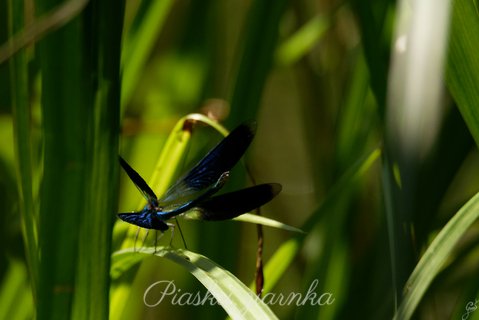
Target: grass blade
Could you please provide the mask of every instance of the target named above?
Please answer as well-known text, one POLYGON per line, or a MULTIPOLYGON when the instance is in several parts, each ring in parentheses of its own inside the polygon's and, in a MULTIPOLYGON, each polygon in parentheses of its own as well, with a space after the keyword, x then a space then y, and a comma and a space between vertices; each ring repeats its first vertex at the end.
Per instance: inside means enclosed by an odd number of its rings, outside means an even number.
MULTIPOLYGON (((44 159, 43 179, 41 184, 39 242, 41 254, 37 310, 37 319, 91 318, 108 319, 109 291, 109 265, 111 233, 111 216, 116 210, 116 194, 119 104, 119 64, 122 15, 123 5, 103 2, 89 6, 78 16, 74 18, 64 27, 46 36, 39 45, 40 61, 42 80, 42 108, 44 159), (96 35, 92 42, 89 38, 91 34, 96 35)), ((43 2, 38 5, 42 12, 50 11, 54 4, 43 2)))
MULTIPOLYGON (((34 297, 36 292, 36 286, 38 282, 38 267, 39 263, 38 248, 37 229, 38 223, 36 217, 36 212, 37 208, 33 198, 34 182, 32 176, 31 131, 31 117, 29 101, 28 63, 25 51, 22 50, 10 60, 10 77, 15 139, 17 172, 21 211, 24 242, 34 297)), ((23 27, 23 2, 19 1, 9 1, 11 18, 10 34, 12 35, 23 27)))
POLYGON ((152 1, 142 2, 142 6, 146 4, 147 8, 142 9, 144 14, 137 17, 139 26, 135 30, 131 30, 130 35, 126 38, 122 58, 122 82, 122 88, 121 105, 124 107, 128 102, 137 83, 144 66, 153 48, 171 7, 174 2, 170 0, 164 1, 152 1))
POLYGON ((263 1, 253 1, 248 17, 245 34, 245 44, 242 52, 241 61, 238 67, 238 72, 231 101, 231 112, 230 119, 237 121, 255 118, 264 85, 274 58, 274 51, 277 45, 278 30, 280 21, 288 1, 282 0, 274 2, 274 5, 263 1))
POLYGON ((76 291, 72 319, 108 319, 110 282, 109 274, 112 233, 111 217, 117 211, 118 167, 117 161, 120 101, 120 53, 121 33, 123 21, 123 1, 101 1, 92 13, 100 18, 96 19, 97 24, 92 27, 96 30, 98 50, 95 54, 96 63, 93 67, 98 75, 98 86, 91 88, 95 95, 95 104, 91 111, 91 125, 92 143, 86 165, 88 174, 87 178, 88 188, 82 224, 80 228, 79 256, 76 280, 76 291))
POLYGON ((444 227, 429 246, 406 283, 404 297, 393 319, 410 319, 413 313, 427 289, 440 270, 458 242, 466 232, 469 227, 479 218, 479 192, 474 197, 469 200, 444 227))
POLYGON ((477 1, 458 0, 453 2, 452 21, 451 25, 449 51, 446 76, 447 85, 477 145, 479 145, 479 110, 477 107, 479 104, 479 94, 477 88, 477 83, 479 83, 479 58, 476 53, 479 49, 479 22, 477 18, 477 1))
POLYGON ((112 271, 112 277, 116 277, 130 268, 135 264, 154 253, 157 256, 166 258, 176 263, 187 270, 203 284, 215 298, 218 302, 233 319, 278 319, 267 306, 259 299, 239 280, 229 272, 204 256, 190 251, 178 249, 164 248, 157 248, 157 252, 152 248, 146 248, 139 252, 134 252, 129 249, 116 252, 113 256, 112 271))
POLYGON ((280 229, 293 232, 304 233, 301 229, 293 227, 275 220, 254 214, 253 214, 246 213, 233 219, 233 220, 251 223, 261 224, 261 225, 280 229))

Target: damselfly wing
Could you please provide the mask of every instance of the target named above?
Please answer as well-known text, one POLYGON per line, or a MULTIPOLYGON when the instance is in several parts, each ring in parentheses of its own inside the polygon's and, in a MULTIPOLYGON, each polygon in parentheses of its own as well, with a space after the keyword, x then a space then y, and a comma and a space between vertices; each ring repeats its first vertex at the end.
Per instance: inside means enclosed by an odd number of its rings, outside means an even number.
POLYGON ((124 221, 143 228, 165 231, 169 228, 166 221, 191 209, 195 208, 201 219, 213 221, 231 219, 261 206, 272 200, 281 190, 281 185, 276 183, 263 184, 220 195, 215 195, 227 181, 230 171, 240 159, 250 144, 255 134, 255 126, 251 124, 242 124, 235 129, 217 145, 190 170, 168 189, 163 197, 159 199, 145 181, 123 158, 119 158, 120 164, 147 201, 147 203, 143 209, 137 212, 123 213, 118 214, 119 218, 124 221))

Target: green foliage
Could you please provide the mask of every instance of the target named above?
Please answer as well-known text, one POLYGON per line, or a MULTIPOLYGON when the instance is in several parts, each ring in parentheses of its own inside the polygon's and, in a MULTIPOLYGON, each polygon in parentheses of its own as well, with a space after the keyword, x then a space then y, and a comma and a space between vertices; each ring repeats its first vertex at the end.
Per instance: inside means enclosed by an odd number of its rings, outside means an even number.
MULTIPOLYGON (((479 317, 472 307, 478 299, 478 157, 479 125, 478 116, 479 32, 477 1, 433 2, 352 1, 338 4, 325 1, 132 1, 128 2, 71 0, 13 1, 0 3, 0 222, 0 319, 104 319, 201 318, 268 319, 280 318, 323 319, 442 319, 479 317), (137 210, 144 206, 144 199, 117 166, 120 153, 159 195, 230 130, 245 120, 257 120, 258 132, 242 163, 233 170, 225 191, 239 189, 251 181, 282 183, 282 194, 261 209, 261 216, 247 213, 234 221, 206 222, 191 220, 195 211, 177 219, 188 247, 183 249, 178 227, 165 233, 154 250, 156 232, 140 230, 117 219, 115 213, 137 210), (220 305, 165 302, 152 306, 145 304, 145 291, 159 281, 173 282, 181 294, 213 295, 220 305), (258 247, 256 223, 263 225, 264 301, 253 296, 258 247), (297 298, 281 304, 280 296, 297 298), (434 15, 434 25, 428 25, 430 14, 434 15)), ((152 301, 161 296, 161 287, 148 291, 152 301)))

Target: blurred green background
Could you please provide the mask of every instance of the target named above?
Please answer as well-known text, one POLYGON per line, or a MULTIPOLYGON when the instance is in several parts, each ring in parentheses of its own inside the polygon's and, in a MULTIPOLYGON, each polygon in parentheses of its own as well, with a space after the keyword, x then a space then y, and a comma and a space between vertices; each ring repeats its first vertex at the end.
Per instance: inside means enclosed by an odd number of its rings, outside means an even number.
MULTIPOLYGON (((479 16, 475 1, 426 2, 426 8, 392 1, 176 1, 23 1, 7 0, 0 4, 0 264, 0 319, 87 319, 226 318, 221 306, 178 306, 166 301, 152 308, 144 304, 145 289, 159 280, 172 280, 180 291, 205 294, 207 290, 187 271, 169 260, 150 256, 118 278, 110 279, 110 255, 123 246, 127 225, 116 218, 116 213, 137 210, 142 200, 139 192, 117 165, 118 152, 149 182, 174 126, 185 115, 199 112, 219 120, 230 130, 245 121, 256 120, 259 130, 244 160, 257 183, 278 182, 284 187, 280 195, 261 209, 262 215, 305 230, 306 235, 264 227, 265 293, 305 295, 317 279, 316 293, 331 292, 335 302, 327 306, 271 303, 270 307, 280 319, 391 319, 408 292, 406 281, 432 241, 462 206, 479 190, 478 145, 479 137, 479 59, 479 16), (405 34, 412 39, 424 30, 431 32, 405 49, 409 55, 405 60, 399 47, 403 21, 417 21, 405 34), (430 111, 417 114, 409 122, 407 105, 430 111), (433 98, 428 98, 437 81, 444 75, 444 85, 433 98), (419 56, 419 66, 432 64, 432 69, 415 69, 414 58, 419 56), (443 47, 430 45, 430 39, 444 42, 443 47), (440 21, 441 7, 446 8, 445 20, 440 21)), ((414 319, 447 319, 463 317, 468 303, 476 301, 479 291, 479 224, 473 219, 460 231, 456 229, 446 234, 446 242, 459 241, 452 251, 438 248, 448 255, 438 270, 418 268, 435 276, 432 282, 417 285, 425 293, 415 297, 414 319)), ((257 244, 256 225, 234 221, 218 222, 180 221, 188 248, 213 260, 249 286, 254 281, 257 244)), ((181 173, 222 138, 211 128, 196 126, 180 159, 171 160, 177 174, 181 173)), ((248 183, 244 166, 237 165, 226 190, 238 189, 248 183)), ((173 247, 183 247, 178 231, 174 234, 173 247)), ((159 243, 168 246, 169 230, 159 243)), ((479 319, 479 312, 471 311, 468 319, 479 319)), ((478 214, 475 206, 467 211, 475 218, 478 214)))

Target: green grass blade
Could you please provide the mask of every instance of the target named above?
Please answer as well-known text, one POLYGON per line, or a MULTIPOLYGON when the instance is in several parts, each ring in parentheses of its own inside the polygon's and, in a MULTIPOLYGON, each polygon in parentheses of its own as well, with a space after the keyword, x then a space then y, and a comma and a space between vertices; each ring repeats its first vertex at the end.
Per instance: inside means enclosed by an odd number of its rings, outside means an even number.
MULTIPOLYGON (((287 269, 291 264, 299 251, 303 242, 303 237, 295 237, 290 239, 284 243, 276 250, 274 254, 269 260, 266 265, 264 269, 264 273, 266 281, 265 280, 263 291, 266 293, 271 291, 281 278, 283 278, 287 269)), ((254 281, 249 287, 253 289, 255 286, 254 281)))
POLYGON ((479 50, 479 22, 477 12, 474 1, 463 0, 453 1, 452 20, 450 34, 449 54, 447 64, 446 80, 449 89, 477 145, 479 145, 479 106, 479 93, 476 86, 479 82, 479 56, 476 54, 479 50))
MULTIPOLYGON (((37 42, 49 33, 61 27, 81 12, 89 2, 89 0, 68 0, 70 1, 65 1, 49 12, 37 18, 10 37, 6 44, 0 45, 0 65, 14 55, 20 50, 36 42, 37 42)), ((23 17, 19 16, 16 18, 17 22, 23 21, 23 17)), ((26 11, 33 9, 31 8, 24 10, 26 11)))
POLYGON ((396 291, 395 301, 401 296, 401 291, 416 262, 416 255, 414 242, 415 220, 415 205, 419 184, 418 172, 423 165, 427 156, 431 154, 443 119, 444 102, 443 95, 443 73, 447 47, 447 40, 450 16, 450 3, 446 1, 438 3, 425 1, 420 3, 411 11, 407 3, 401 2, 397 10, 397 18, 394 29, 394 49, 392 53, 388 83, 385 152, 383 172, 384 189, 393 275, 393 287, 396 291), (403 39, 408 39, 404 48, 400 44, 403 39))
POLYGON ((379 112, 383 115, 386 102, 386 92, 389 62, 389 34, 390 30, 388 24, 393 19, 388 19, 388 10, 391 10, 392 4, 388 1, 376 0, 366 3, 360 0, 354 0, 351 4, 357 17, 358 24, 360 29, 365 58, 367 63, 369 72, 371 79, 370 83, 378 104, 379 112))
MULTIPOLYGON (((19 201, 21 210, 22 220, 23 235, 32 287, 34 297, 36 292, 36 286, 38 282, 38 267, 39 263, 38 248, 36 210, 37 210, 33 196, 33 190, 31 142, 31 117, 29 99, 28 63, 26 53, 22 50, 10 60, 10 74, 11 92, 13 112, 16 153, 17 174, 20 199, 19 201)), ((23 17, 24 13, 23 2, 19 1, 9 1, 11 18, 10 35, 12 35, 23 27, 23 17)))
POLYGON ((91 128, 92 142, 87 163, 88 180, 89 186, 86 196, 85 210, 80 231, 79 254, 78 266, 76 278, 76 291, 72 319, 108 319, 110 282, 109 274, 112 232, 111 218, 117 210, 118 178, 118 142, 120 99, 120 45, 123 20, 123 1, 103 1, 95 8, 94 15, 101 17, 93 27, 97 31, 98 51, 94 53, 98 63, 94 66, 95 72, 98 76, 98 86, 92 89, 96 94, 94 106, 91 110, 92 123, 91 128))
MULTIPOLYGON (((93 318, 108 319, 109 291, 109 266, 111 230, 111 216, 116 210, 116 194, 119 104, 119 63, 122 16, 122 5, 116 3, 104 3, 90 6, 61 29, 48 35, 39 45, 41 75, 42 79, 42 108, 44 159, 43 178, 41 186, 39 240, 41 254, 37 312, 38 319, 93 318), (88 36, 94 35, 93 42, 88 36)), ((38 5, 42 13, 50 10, 54 4, 42 2, 38 5)))
POLYGON ((230 120, 239 121, 249 119, 254 119, 258 108, 263 88, 271 67, 274 57, 274 52, 277 46, 277 40, 280 21, 288 1, 283 0, 275 1, 274 6, 270 3, 256 0, 252 3, 250 11, 248 15, 245 33, 244 47, 242 49, 241 59, 238 67, 238 71, 231 101, 231 111, 230 120))
MULTIPOLYGON (((293 227, 275 220, 261 216, 256 214, 245 213, 231 220, 257 224, 259 225, 271 227, 293 232, 304 233, 301 229, 293 227)), ((182 215, 183 218, 191 220, 201 220, 201 210, 196 210, 198 209, 194 208, 182 215)))
POLYGON ((467 230, 479 217, 479 193, 478 193, 466 203, 445 226, 430 245, 413 271, 406 284, 404 297, 395 315, 394 319, 410 319, 421 299, 433 280, 440 271, 449 256, 457 243, 463 237, 467 230))
POLYGON ((157 256, 166 258, 176 263, 187 270, 201 282, 215 298, 218 302, 233 319, 277 319, 268 306, 259 299, 239 280, 228 271, 224 269, 206 257, 190 251, 177 249, 165 248, 157 248, 157 252, 154 253, 154 248, 146 248, 139 252, 134 252, 130 249, 117 252, 112 256, 112 277, 116 277, 130 268, 137 263, 145 258, 150 257, 153 253, 157 256))
POLYGON ((137 19, 141 21, 138 27, 131 31, 129 35, 125 38, 125 43, 122 58, 122 81, 122 86, 121 105, 125 106, 128 102, 137 84, 143 68, 153 49, 156 41, 173 3, 173 0, 167 0, 163 1, 152 1, 144 2, 143 5, 147 4, 148 7, 143 10, 144 15, 137 16, 137 19))
POLYGON ((27 273, 27 271, 23 263, 13 260, 9 261, 7 272, 4 275, 5 279, 0 286, 0 319, 5 319, 20 320, 33 318, 34 314, 33 302, 31 294, 31 290, 27 273))
POLYGON ((304 25, 289 38, 287 40, 280 44, 275 53, 275 57, 276 63, 283 66, 295 63, 305 55, 309 53, 313 47, 325 33, 331 24, 328 16, 317 15, 304 25))
POLYGON ((84 50, 80 40, 84 37, 80 27, 80 20, 77 18, 64 28, 45 38, 40 45, 42 76, 42 107, 44 150, 44 171, 41 190, 39 241, 41 253, 40 276, 37 311, 38 319, 62 319, 70 315, 75 283, 76 264, 78 253, 79 228, 85 208, 85 197, 88 186, 85 167, 89 141, 85 141, 88 125, 87 91, 83 82, 83 67, 81 54, 84 50))

